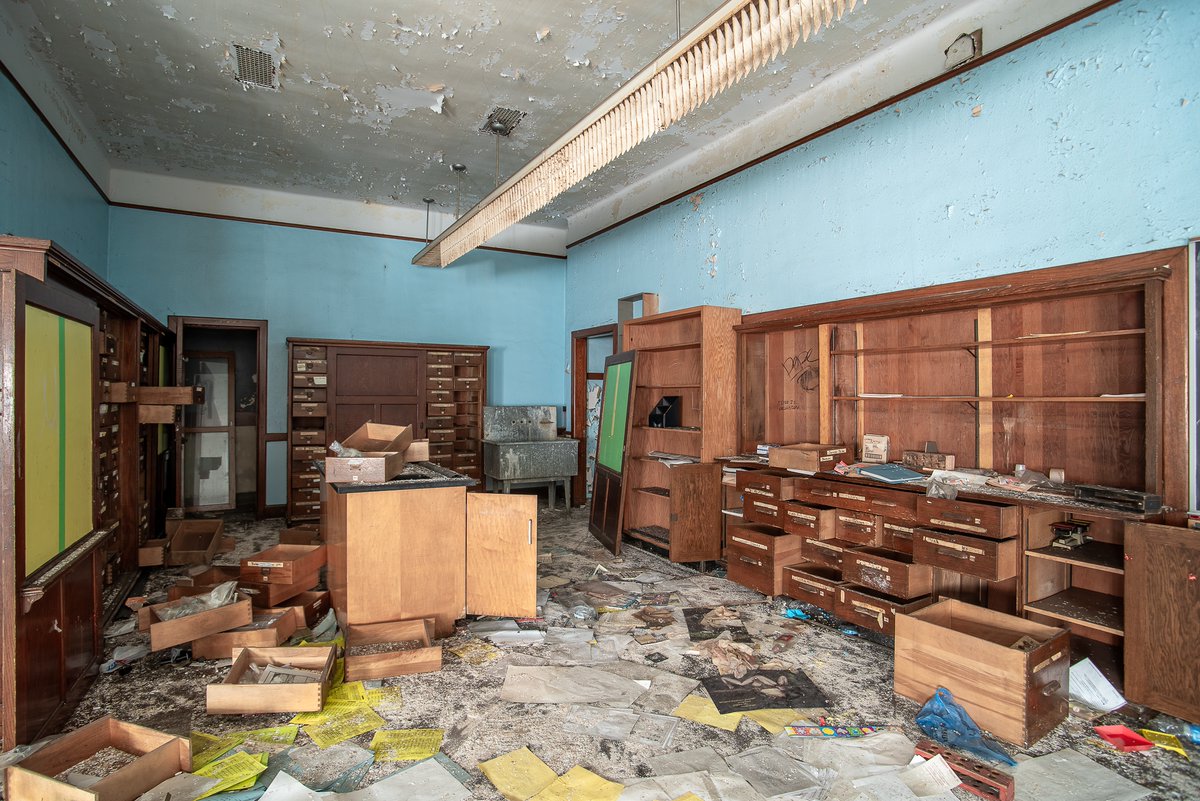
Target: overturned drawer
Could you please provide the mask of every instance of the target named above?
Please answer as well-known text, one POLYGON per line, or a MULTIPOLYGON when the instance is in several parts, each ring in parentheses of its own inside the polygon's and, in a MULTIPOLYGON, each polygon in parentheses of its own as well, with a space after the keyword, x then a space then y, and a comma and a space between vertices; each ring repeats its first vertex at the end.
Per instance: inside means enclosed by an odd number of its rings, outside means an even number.
POLYGON ((835 516, 833 531, 835 539, 845 540, 861 545, 878 545, 880 541, 881 522, 877 516, 869 514, 839 510, 835 516))
POLYGON ((920 496, 917 507, 917 520, 931 528, 946 529, 994 539, 1005 539, 1017 537, 1019 533, 1020 507, 976 500, 966 501, 920 496))
POLYGON ((268 583, 256 579, 252 580, 244 577, 239 573, 238 590, 250 598, 253 606, 260 608, 271 608, 313 589, 319 581, 319 571, 315 571, 309 575, 305 576, 290 584, 268 583))
POLYGON ((847 582, 869 588, 885 595, 903 599, 910 599, 930 594, 932 590, 932 570, 928 565, 914 564, 912 555, 868 546, 846 554, 842 564, 843 576, 847 582))
POLYGON ((811 562, 806 562, 798 565, 785 567, 783 594, 795 600, 812 604, 827 611, 834 612, 837 600, 837 590, 843 583, 841 571, 837 568, 811 562))
POLYGON ((858 543, 837 539, 821 540, 803 535, 801 553, 804 559, 831 567, 842 568, 844 554, 848 551, 861 547, 858 543))
POLYGON ((286 640, 297 628, 295 615, 289 611, 255 612, 251 622, 246 626, 198 638, 192 642, 192 656, 196 659, 207 660, 226 659, 230 658, 234 648, 255 647, 276 647, 286 640))
POLYGON ((736 486, 748 500, 752 496, 779 501, 793 498, 794 487, 798 477, 794 474, 782 471, 760 470, 741 470, 736 475, 736 486))
POLYGON ((907 614, 927 606, 931 603, 931 598, 927 596, 910 600, 899 599, 871 592, 861 588, 845 586, 838 589, 838 599, 834 614, 850 623, 891 636, 895 634, 896 618, 898 614, 907 614))
POLYGON ((918 528, 914 540, 914 560, 920 563, 973 576, 990 581, 1001 581, 1013 578, 1018 574, 1019 539, 995 540, 957 533, 918 528))
POLYGON ((786 532, 821 539, 830 539, 834 537, 833 528, 837 510, 831 507, 818 505, 806 505, 794 500, 783 502, 780 506, 782 514, 782 526, 786 532))

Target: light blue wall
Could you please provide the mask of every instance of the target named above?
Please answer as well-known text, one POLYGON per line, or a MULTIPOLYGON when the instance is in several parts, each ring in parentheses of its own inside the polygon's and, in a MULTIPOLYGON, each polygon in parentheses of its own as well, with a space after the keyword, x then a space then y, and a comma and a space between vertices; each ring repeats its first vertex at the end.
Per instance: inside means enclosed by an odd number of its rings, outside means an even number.
POLYGON ((613 321, 616 298, 642 291, 658 292, 663 311, 707 303, 734 306, 755 312, 1180 245, 1200 232, 1200 4, 1190 0, 1141 0, 1120 4, 980 68, 709 187, 696 204, 684 199, 568 250, 567 323, 571 330, 613 321))
MULTIPOLYGON (((567 363, 567 332, 564 315, 564 261, 478 250, 443 271, 410 265, 420 246, 412 242, 118 208, 111 209, 109 280, 160 320, 172 315, 267 319, 269 324, 268 415, 269 431, 286 431, 286 337, 304 337, 490 345, 487 402, 498 405, 526 404, 565 405, 563 371, 567 363)), ((282 502, 282 456, 273 453, 269 466, 269 503, 282 502)))
POLYGON ((0 234, 53 239, 98 275, 107 275, 108 206, 8 78, 0 72, 0 234))

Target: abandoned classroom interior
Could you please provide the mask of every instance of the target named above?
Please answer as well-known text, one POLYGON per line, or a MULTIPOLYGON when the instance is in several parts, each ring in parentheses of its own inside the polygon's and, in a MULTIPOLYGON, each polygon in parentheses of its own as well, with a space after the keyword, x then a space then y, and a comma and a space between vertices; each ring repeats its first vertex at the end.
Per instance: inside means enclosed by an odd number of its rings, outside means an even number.
POLYGON ((1200 5, 1186 0, 561 0, 557 3, 154 0, 21 0, 0 4, 0 786, 9 801, 313 801, 333 791, 350 801, 487 799, 688 801, 972 799, 1122 800, 1200 798, 1200 510, 1196 431, 1196 261, 1200 251, 1200 5))

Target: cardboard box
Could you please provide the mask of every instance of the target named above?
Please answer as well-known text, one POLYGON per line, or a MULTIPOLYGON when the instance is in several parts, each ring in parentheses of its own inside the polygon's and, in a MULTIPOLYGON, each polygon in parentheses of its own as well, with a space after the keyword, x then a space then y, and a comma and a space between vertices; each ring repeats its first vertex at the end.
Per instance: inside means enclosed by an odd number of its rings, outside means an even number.
POLYGON ((329 591, 306 591, 292 598, 288 604, 264 610, 268 612, 285 611, 292 613, 295 618, 297 629, 314 627, 325 617, 331 606, 331 597, 329 591))
POLYGON ((249 582, 291 585, 308 576, 318 572, 326 562, 326 545, 294 545, 280 544, 267 549, 241 561, 241 578, 249 582))
POLYGON ((250 624, 252 620, 251 601, 247 598, 243 598, 232 604, 176 619, 164 621, 158 617, 158 612, 165 604, 146 606, 138 610, 138 627, 140 631, 149 631, 151 638, 151 650, 156 651, 190 642, 202 637, 250 624))
POLYGON ((60 737, 24 759, 19 764, 5 768, 6 798, 12 801, 131 801, 178 773, 192 771, 190 740, 105 716, 60 737), (136 759, 85 789, 78 788, 54 778, 110 747, 135 755, 136 759))
POLYGON ((357 457, 329 457, 325 459, 325 480, 332 483, 351 482, 378 483, 390 480, 402 472, 406 463, 406 452, 413 441, 412 426, 395 426, 369 422, 364 424, 341 443, 345 448, 354 448, 364 455, 357 457))
POLYGON ((199 638, 192 643, 192 658, 208 660, 230 658, 234 648, 258 647, 276 647, 288 639, 296 630, 296 615, 289 610, 255 612, 249 625, 199 638))
POLYGON ((1068 674, 1070 662, 1070 630, 1046 625, 948 598, 919 611, 897 615, 895 626, 894 691, 922 705, 940 687, 946 687, 979 727, 1006 741, 1027 748, 1065 719, 1068 709, 1068 674), (1019 642, 1028 647, 1013 647, 1019 642))
POLYGON ((769 466, 773 468, 805 470, 814 472, 829 471, 840 461, 854 460, 847 447, 843 445, 808 443, 798 443, 796 444, 771 447, 768 452, 769 466))
POLYGON ((345 681, 371 680, 440 670, 442 662, 441 646, 431 646, 434 629, 434 618, 414 619, 348 626, 346 634, 345 681), (355 647, 396 643, 396 649, 360 655, 353 653, 355 647), (400 643, 418 643, 417 648, 402 648, 400 643))
POLYGON ((291 648, 248 648, 234 649, 232 667, 222 683, 207 685, 206 710, 208 714, 248 714, 320 711, 324 704, 331 680, 335 658, 335 647, 295 647, 291 648), (240 680, 249 669, 251 663, 261 666, 274 665, 321 671, 320 681, 310 683, 269 685, 259 684, 239 684, 240 680))

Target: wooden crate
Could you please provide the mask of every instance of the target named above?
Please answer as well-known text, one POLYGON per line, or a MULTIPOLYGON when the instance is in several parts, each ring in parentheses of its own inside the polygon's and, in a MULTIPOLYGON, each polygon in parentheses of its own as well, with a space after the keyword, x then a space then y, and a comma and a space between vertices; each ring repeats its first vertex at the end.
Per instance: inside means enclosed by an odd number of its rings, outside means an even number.
POLYGON ((6 798, 10 801, 131 801, 179 772, 192 770, 189 740, 105 716, 63 736, 24 759, 20 764, 5 769, 6 798), (86 789, 77 788, 54 778, 110 746, 138 757, 86 789))
POLYGON ((433 617, 348 626, 346 640, 345 681, 371 680, 410 674, 437 671, 441 669, 442 651, 441 646, 431 646, 435 622, 433 617), (419 642, 421 647, 361 655, 351 655, 351 650, 357 646, 407 642, 419 642))
POLYGON ((948 598, 919 611, 896 616, 894 692, 922 704, 940 687, 946 687, 982 729, 1005 741, 1025 747, 1035 743, 1067 716, 1068 672, 1070 661, 1070 635, 1068 629, 1049 626, 948 598), (1037 643, 1027 651, 1012 646, 1025 637, 1037 643))
POLYGON ((151 650, 156 651, 190 642, 204 636, 247 625, 253 620, 250 599, 244 598, 232 604, 172 620, 162 621, 158 616, 158 612, 165 604, 160 604, 143 607, 138 610, 138 626, 141 631, 149 631, 151 639, 151 650))
POLYGON ((208 660, 230 658, 234 648, 276 647, 288 639, 297 629, 297 615, 288 609, 264 611, 254 614, 251 623, 247 626, 195 639, 192 644, 192 658, 208 660))
POLYGON ((316 572, 326 563, 326 545, 276 545, 241 561, 241 577, 247 581, 271 584, 291 585, 316 572))
POLYGON ((208 686, 206 690, 206 710, 208 714, 250 714, 292 712, 312 712, 321 710, 329 689, 335 658, 335 647, 253 648, 234 649, 231 669, 222 682, 208 686), (240 680, 252 663, 260 666, 275 665, 322 671, 319 682, 279 685, 239 684, 240 680))

